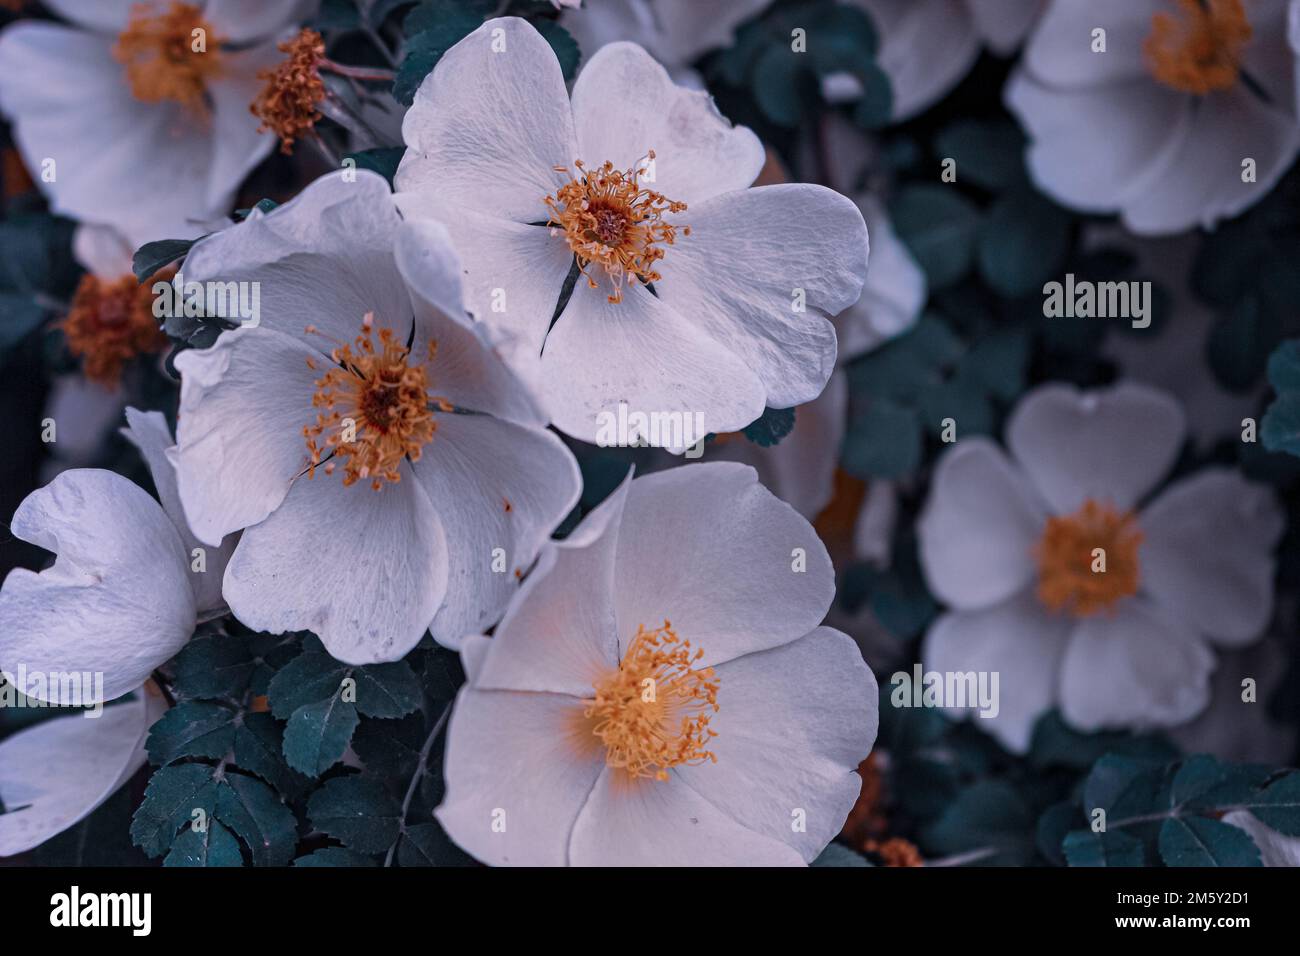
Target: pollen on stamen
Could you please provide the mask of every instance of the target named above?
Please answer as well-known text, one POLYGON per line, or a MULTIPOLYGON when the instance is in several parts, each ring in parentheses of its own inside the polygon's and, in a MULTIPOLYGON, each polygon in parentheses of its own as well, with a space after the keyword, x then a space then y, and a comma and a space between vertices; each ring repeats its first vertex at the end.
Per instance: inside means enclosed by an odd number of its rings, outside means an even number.
POLYGON ((84 275, 78 285, 68 312, 57 326, 63 331, 69 352, 81 360, 83 373, 87 379, 108 387, 116 385, 127 362, 139 355, 161 351, 168 343, 152 310, 153 300, 152 287, 155 281, 169 281, 176 271, 173 267, 159 272, 142 285, 130 274, 115 280, 103 280, 91 274, 84 275))
POLYGON ((1044 606, 1054 611, 1064 611, 1076 617, 1088 617, 1109 610, 1122 599, 1137 594, 1140 579, 1139 550, 1143 537, 1132 511, 1121 511, 1109 505, 1088 498, 1075 514, 1049 517, 1034 553, 1038 566, 1037 595, 1044 606))
MULTIPOLYGON (((608 302, 621 303, 624 287, 636 280, 647 284, 662 279, 655 264, 665 256, 665 247, 675 243, 679 226, 664 220, 665 214, 678 214, 687 210, 687 204, 672 200, 640 183, 645 170, 639 162, 626 170, 617 170, 609 160, 589 171, 580 159, 574 162, 575 173, 560 165, 553 169, 572 177, 571 181, 543 200, 551 214, 547 224, 553 236, 564 236, 577 260, 579 269, 592 289, 599 288, 598 279, 587 270, 594 264, 602 269, 611 286, 608 302)), ((689 226, 682 226, 682 236, 690 236, 689 226)), ((655 154, 652 149, 646 157, 653 162, 655 154)))
POLYGON ((318 107, 328 94, 319 71, 327 49, 320 34, 305 27, 295 38, 278 45, 279 51, 286 54, 286 59, 273 69, 261 71, 256 77, 265 84, 249 109, 261 122, 257 132, 272 131, 280 140, 280 153, 292 155, 294 142, 314 132, 315 125, 323 116, 318 107))
MULTIPOLYGON (((337 364, 316 381, 312 404, 319 409, 316 422, 302 430, 309 454, 308 477, 313 477, 317 466, 330 476, 341 463, 345 487, 366 479, 374 490, 381 490, 384 483, 401 481, 400 465, 403 460, 418 461, 437 428, 432 409, 451 411, 453 406, 443 398, 430 397, 425 365, 411 363, 409 351, 388 327, 375 331, 373 314, 368 312, 353 343, 336 343, 329 356, 337 364)), ((430 342, 429 359, 436 355, 436 346, 430 342)), ((313 326, 307 326, 307 333, 321 335, 313 326)))
POLYGON ((712 667, 696 669, 692 666, 703 657, 703 649, 692 651, 690 642, 679 637, 666 619, 661 627, 648 631, 640 625, 617 670, 595 685, 596 697, 586 705, 582 715, 590 721, 591 732, 605 744, 607 766, 623 769, 630 777, 668 780, 671 767, 716 763, 717 757, 706 745, 718 735, 708 725, 712 714, 718 711, 717 695, 720 687, 712 667))
POLYGON ((1178 13, 1158 12, 1153 15, 1151 30, 1143 45, 1143 51, 1150 73, 1163 85, 1179 91, 1200 95, 1232 87, 1239 77, 1242 53, 1253 32, 1240 0, 1177 0, 1178 13))
POLYGON ((222 70, 221 41, 196 5, 174 1, 162 14, 150 3, 137 3, 132 7, 130 19, 113 48, 113 57, 124 66, 133 96, 138 100, 148 103, 170 101, 178 103, 199 116, 208 116, 207 84, 222 70))

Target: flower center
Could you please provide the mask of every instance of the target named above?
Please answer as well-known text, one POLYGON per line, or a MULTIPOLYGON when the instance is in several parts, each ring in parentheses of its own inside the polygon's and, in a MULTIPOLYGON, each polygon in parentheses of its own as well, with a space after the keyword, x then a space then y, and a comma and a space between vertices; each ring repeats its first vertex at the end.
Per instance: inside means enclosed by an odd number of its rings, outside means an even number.
MULTIPOLYGON (((665 246, 674 245, 678 227, 663 220, 664 213, 677 214, 688 209, 685 203, 674 201, 641 185, 644 167, 639 163, 625 171, 616 170, 609 161, 589 172, 581 160, 575 160, 576 176, 553 195, 545 198, 553 235, 563 235, 577 259, 579 268, 593 290, 599 284, 587 269, 593 263, 602 267, 611 284, 610 303, 621 302, 624 287, 635 279, 647 284, 663 278, 654 266, 665 254, 665 246)), ((555 167, 558 172, 570 173, 567 167, 555 167)), ((690 236, 690 227, 685 226, 681 234, 690 236)), ((647 156, 652 162, 656 156, 652 149, 647 156)))
POLYGON ((326 90, 318 70, 325 53, 325 44, 320 34, 305 27, 294 40, 279 44, 278 49, 289 56, 274 69, 258 72, 258 79, 266 83, 250 107, 250 111, 262 121, 258 132, 269 130, 281 139, 281 153, 291 154, 294 141, 312 131, 322 115, 317 107, 325 99, 326 90))
POLYGON ((220 70, 219 40, 197 6, 174 1, 167 11, 160 13, 150 3, 139 3, 133 6, 128 26, 119 36, 113 51, 114 57, 124 65, 134 98, 147 103, 174 101, 199 114, 206 115, 208 108, 205 96, 207 82, 220 70))
POLYGON ((167 341, 152 310, 152 286, 154 281, 169 281, 175 269, 158 272, 149 283, 141 284, 131 275, 107 282, 87 273, 81 278, 68 313, 60 324, 70 352, 82 361, 83 372, 88 379, 107 386, 116 384, 127 361, 141 354, 160 351, 167 341))
POLYGON ((1088 499, 1074 515, 1050 517, 1035 550, 1039 574, 1037 593, 1041 602, 1052 611, 1065 611, 1077 617, 1087 617, 1109 609, 1120 599, 1136 594, 1139 582, 1138 550, 1143 538, 1132 511, 1121 512, 1111 506, 1088 499))
POLYGON ((1159 82, 1175 90, 1201 95, 1231 87, 1238 79, 1242 50, 1253 33, 1240 0, 1178 0, 1179 13, 1157 12, 1152 19, 1152 28, 1142 47, 1149 70, 1159 82))
POLYGON ((668 767, 716 762, 716 756, 704 747, 717 734, 707 727, 712 714, 718 710, 716 697, 719 686, 712 668, 691 669, 703 654, 698 648, 692 655, 690 642, 681 640, 666 619, 662 627, 649 632, 640 626, 618 669, 595 685, 596 697, 585 707, 584 716, 592 721, 592 731, 605 744, 607 766, 623 768, 630 776, 668 780, 668 767))
MULTIPOLYGON (((404 457, 418 462, 423 448, 432 439, 437 426, 430 405, 449 412, 453 407, 445 399, 429 397, 425 366, 410 363, 409 349, 397 342, 391 329, 380 328, 376 348, 373 313, 366 313, 361 332, 352 345, 342 344, 331 350, 331 357, 337 364, 316 381, 312 405, 319 409, 316 423, 302 429, 310 456, 309 478, 327 457, 324 472, 332 475, 339 461, 343 462, 345 487, 368 478, 374 491, 380 490, 384 481, 400 482, 399 466, 404 457)), ((429 343, 428 360, 436 355, 436 344, 429 343)), ((316 369, 315 359, 308 359, 308 367, 316 369)), ((308 333, 317 331, 309 325, 308 333)))

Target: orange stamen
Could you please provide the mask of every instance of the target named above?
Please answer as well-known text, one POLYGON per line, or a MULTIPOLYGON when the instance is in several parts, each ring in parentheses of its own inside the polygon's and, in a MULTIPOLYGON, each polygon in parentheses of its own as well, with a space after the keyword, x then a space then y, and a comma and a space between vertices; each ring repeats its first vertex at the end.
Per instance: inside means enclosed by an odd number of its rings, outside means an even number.
POLYGON ((313 131, 315 124, 323 117, 317 106, 325 99, 326 90, 319 71, 325 52, 325 45, 320 34, 305 27, 297 37, 277 47, 289 56, 274 69, 258 72, 258 78, 266 83, 250 107, 250 111, 261 120, 258 132, 269 130, 279 137, 281 154, 292 154, 294 141, 313 131))
POLYGON ((1111 609, 1120 599, 1137 594, 1139 582, 1139 547, 1143 538, 1132 511, 1122 512, 1088 498, 1074 515, 1049 517, 1035 552, 1039 574, 1037 593, 1041 602, 1052 611, 1065 611, 1077 617, 1086 617, 1111 609))
POLYGON ((113 56, 124 65, 134 96, 142 102, 153 103, 171 101, 179 103, 195 113, 206 117, 209 108, 206 93, 207 83, 221 70, 220 41, 196 5, 174 1, 166 12, 160 14, 154 4, 138 3, 132 8, 130 20, 113 49, 113 56))
POLYGON ((153 299, 152 288, 155 281, 168 281, 175 272, 173 268, 160 271, 148 282, 141 284, 131 275, 114 280, 102 280, 88 273, 81 278, 66 316, 59 324, 70 352, 81 360, 83 373, 88 379, 109 388, 116 384, 126 363, 137 355, 160 352, 168 342, 152 310, 153 299))
POLYGON ((1232 87, 1239 77, 1242 52, 1253 33, 1240 0, 1178 0, 1178 13, 1157 12, 1153 17, 1151 31, 1144 43, 1143 50, 1150 72, 1161 83, 1175 90, 1201 95, 1232 87))

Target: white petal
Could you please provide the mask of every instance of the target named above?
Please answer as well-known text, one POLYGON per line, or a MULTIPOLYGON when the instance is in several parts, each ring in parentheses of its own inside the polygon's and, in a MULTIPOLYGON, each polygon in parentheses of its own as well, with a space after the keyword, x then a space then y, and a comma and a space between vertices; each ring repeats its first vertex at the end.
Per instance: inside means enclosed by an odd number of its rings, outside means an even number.
POLYGON ((427 191, 396 194, 396 201, 407 219, 433 218, 447 228, 461 263, 464 304, 470 313, 492 331, 494 341, 521 375, 538 359, 574 256, 564 238, 536 225, 526 225, 443 202, 427 191))
POLYGON ((1234 810, 1222 816, 1222 821, 1245 830, 1259 848, 1263 865, 1269 867, 1300 867, 1300 838, 1285 836, 1262 823, 1246 810, 1234 810))
POLYGON ((1042 504, 1026 480, 993 442, 979 436, 965 439, 943 455, 936 468, 928 500, 918 524, 921 563, 930 589, 944 602, 959 608, 985 607, 1001 602, 1026 586, 1036 572, 1032 550, 1042 530, 1045 514, 1042 504))
POLYGON ((45 5, 50 11, 72 23, 115 36, 121 32, 129 22, 132 8, 138 4, 141 0, 46 0, 45 5))
POLYGON ((206 202, 209 209, 221 212, 230 208, 238 188, 245 178, 277 145, 276 137, 268 131, 258 132, 261 121, 248 109, 266 83, 258 74, 273 69, 285 58, 273 40, 247 49, 222 51, 222 72, 206 88, 212 102, 213 153, 206 181, 206 202))
POLYGON ((143 744, 155 713, 141 687, 137 699, 107 708, 99 717, 90 718, 77 714, 50 719, 0 740, 0 800, 8 810, 0 816, 0 859, 29 851, 82 820, 110 797, 147 760, 143 744))
POLYGON ((789 644, 731 661, 717 667, 719 709, 708 726, 719 735, 708 743, 718 762, 676 768, 672 773, 733 819, 752 830, 790 845, 810 862, 839 831, 861 791, 862 780, 854 770, 871 751, 878 725, 878 689, 857 645, 845 635, 824 626, 789 644), (803 820, 807 831, 795 831, 794 820, 803 820))
MULTIPOLYGON (((1036 719, 1056 703, 1059 670, 1069 633, 1070 619, 1048 613, 1027 588, 1002 603, 987 608, 945 614, 935 622, 925 636, 921 655, 925 671, 943 675, 986 674, 987 688, 992 691, 992 675, 997 674, 996 716, 983 717, 978 702, 969 701, 966 708, 947 708, 953 717, 969 717, 975 726, 994 735, 1012 753, 1027 753, 1036 719)), ((909 684, 894 684, 896 693, 907 693, 907 701, 913 700, 909 684)))
MULTIPOLYGON (((1153 14, 1161 9, 1161 5, 1150 0, 1092 0, 1084 4, 1065 2, 1050 3, 1025 47, 1025 65, 1043 83, 1062 88, 1087 87, 1139 79, 1152 82, 1144 59, 1143 44, 1151 32, 1153 14), (1093 51, 1095 29, 1104 29, 1106 47, 1103 54, 1093 51)), ((983 4, 977 2, 971 5, 977 8, 983 4)))
POLYGON ((121 420, 125 404, 125 396, 120 386, 110 390, 97 383, 91 382, 78 372, 55 377, 45 414, 57 423, 57 441, 54 445, 59 464, 74 465, 90 464, 95 461, 106 437, 121 420))
POLYGON ((284 27, 307 21, 313 17, 320 0, 208 0, 203 12, 220 38, 227 42, 242 44, 270 37, 280 32, 284 27))
POLYGON ((758 13, 768 5, 769 0, 730 0, 725 4, 702 4, 695 0, 654 0, 655 15, 662 38, 658 46, 673 54, 673 61, 679 63, 690 63, 707 51, 731 45, 736 27, 758 13))
POLYGON ((445 760, 446 796, 435 815, 454 841, 480 861, 494 865, 557 866, 568 863, 568 844, 573 825, 604 765, 604 753, 597 738, 582 726, 582 700, 560 694, 487 691, 466 687, 461 690, 450 722, 445 760))
POLYGON ((1007 108, 1017 116, 1031 141, 1025 158, 1035 184, 1058 202, 1083 212, 1114 213, 1142 195, 1162 174, 1192 124, 1192 98, 1144 78, 1097 87, 1062 89, 1048 86, 1023 69, 1012 75, 1003 92, 1007 108))
POLYGON ((667 619, 681 636, 705 652, 699 666, 709 666, 798 639, 820 624, 834 597, 834 573, 827 552, 808 521, 758 483, 754 469, 731 462, 712 462, 667 470, 638 478, 631 486, 619 535, 616 603, 621 647, 625 648, 639 625, 653 631, 667 619))
POLYGON ((133 251, 126 239, 111 226, 91 224, 79 224, 73 233, 73 254, 81 265, 100 279, 113 280, 132 274, 133 251))
POLYGON ((530 573, 490 641, 491 648, 482 659, 473 683, 481 688, 562 693, 575 697, 591 696, 594 685, 620 663, 614 593, 616 582, 616 550, 624 507, 632 480, 630 475, 562 541, 546 544, 535 569, 530 573))
POLYGON ((876 25, 881 39, 876 61, 889 78, 893 99, 893 119, 899 122, 916 115, 940 99, 966 75, 978 56, 980 49, 980 37, 975 31, 967 3, 962 0, 855 0, 857 5, 866 8, 876 25))
POLYGON ((858 301, 834 317, 838 343, 837 361, 842 364, 870 351, 887 340, 902 334, 915 324, 925 303, 927 291, 925 275, 910 252, 894 231, 882 204, 873 196, 863 194, 856 201, 867 225, 871 243, 869 267, 862 293, 858 301))
POLYGON ((543 403, 557 429, 588 442, 612 441, 601 437, 610 422, 617 422, 620 404, 626 405, 628 414, 646 415, 646 427, 612 440, 632 442, 641 434, 651 443, 680 453, 705 434, 739 430, 762 415, 765 391, 757 376, 737 354, 736 344, 710 336, 697 323, 639 286, 628 287, 620 303, 607 302, 608 288, 601 273, 602 286, 593 290, 580 278, 566 307, 547 338, 541 366, 543 403), (652 428, 656 421, 681 424, 677 430, 652 428), (671 417, 650 420, 655 414, 671 417))
POLYGON ((590 170, 609 160, 619 170, 630 169, 654 151, 653 176, 646 185, 673 200, 693 204, 722 193, 750 186, 764 163, 764 149, 755 134, 745 127, 733 127, 718 111, 709 94, 675 85, 667 72, 636 44, 623 42, 602 46, 584 68, 573 88, 573 112, 580 157, 590 170))
POLYGON ((416 316, 412 354, 423 359, 431 342, 436 345, 436 357, 428 362, 431 389, 460 408, 485 413, 526 425, 545 425, 545 416, 530 392, 491 345, 486 326, 466 316, 461 287, 462 265, 447 228, 438 221, 407 221, 400 227, 394 252, 399 270, 409 289, 416 316))
POLYGON ((436 436, 419 461, 411 466, 438 513, 445 533, 449 565, 447 595, 430 628, 435 638, 448 646, 458 646, 462 638, 496 623, 524 572, 533 564, 543 543, 577 503, 582 479, 575 458, 556 435, 544 429, 527 427, 484 415, 438 415, 436 436), (498 548, 503 554, 504 572, 496 566, 498 548))
POLYGON ((1263 198, 1290 167, 1300 147, 1300 129, 1295 116, 1265 103, 1241 83, 1230 90, 1201 97, 1190 124, 1159 176, 1124 206, 1124 223, 1138 234, 1167 234, 1198 226, 1211 229, 1218 220, 1233 217, 1263 198), (1256 160, 1256 182, 1242 182, 1242 163, 1245 156, 1256 160))
POLYGON ((420 641, 447 593, 448 553, 441 520, 420 483, 405 465, 402 480, 375 491, 364 480, 345 488, 340 474, 298 478, 280 506, 265 521, 245 531, 227 568, 223 592, 235 616, 248 627, 274 634, 306 629, 315 632, 332 656, 349 664, 364 664, 398 660, 420 641))
POLYGON ((57 554, 54 565, 39 574, 20 568, 10 572, 0 593, 0 666, 11 673, 20 667, 47 675, 50 686, 29 696, 60 703, 60 688, 52 678, 63 673, 102 675, 104 700, 113 699, 137 688, 154 669, 173 657, 194 631, 196 612, 181 539, 162 509, 145 491, 113 472, 80 468, 60 474, 50 484, 31 493, 16 510, 10 528, 14 535, 57 554))
POLYGON ((403 342, 410 326, 410 303, 393 259, 392 246, 400 219, 386 182, 378 175, 361 169, 350 182, 339 172, 322 176, 291 201, 269 213, 232 226, 195 244, 181 270, 186 281, 256 283, 259 308, 258 327, 291 335, 307 343, 315 351, 326 354, 339 343, 351 343, 359 332, 365 313, 374 312, 376 326, 396 329, 403 342), (306 334, 308 324, 317 328, 320 334, 306 334))
POLYGON ((196 538, 189 528, 181 503, 177 486, 175 458, 176 451, 170 430, 163 415, 158 411, 143 412, 129 406, 125 413, 128 425, 121 433, 139 449, 149 469, 162 506, 182 540, 199 618, 206 619, 226 611, 226 604, 221 592, 224 571, 237 543, 237 535, 228 535, 218 548, 209 548, 196 538), (202 571, 195 568, 195 549, 203 550, 202 571))
POLYGON ((826 384, 835 363, 835 334, 828 317, 844 310, 860 298, 867 272, 868 238, 862 214, 850 200, 826 188, 805 183, 759 187, 718 196, 693 206, 682 218, 691 225, 691 236, 680 238, 659 265, 663 278, 655 287, 661 299, 742 358, 763 382, 770 407, 790 407, 813 399, 826 384))
POLYGON ((573 829, 569 849, 570 864, 578 866, 800 866, 804 861, 800 854, 782 842, 744 827, 681 781, 633 780, 622 769, 604 768, 573 829))
POLYGON ((1185 435, 1184 415, 1176 402, 1165 393, 1137 383, 1125 382, 1108 388, 1084 391, 1060 383, 1040 386, 1021 399, 1006 425, 1006 442, 1013 455, 1056 514, 1074 513, 1089 498, 1123 509, 1132 508, 1165 474, 1174 462, 1185 435))
POLYGON ((182 375, 180 411, 178 417, 178 490, 191 529, 199 540, 215 546, 229 533, 260 522, 282 502, 294 478, 303 472, 309 462, 302 428, 316 422, 317 412, 312 406, 316 379, 324 373, 307 367, 308 359, 320 363, 319 354, 300 341, 270 329, 250 328, 223 333, 210 349, 190 349, 178 354, 175 365, 182 375))
POLYGON ((549 44, 527 21, 513 17, 489 20, 446 52, 418 90, 402 126, 407 149, 394 180, 398 192, 430 190, 449 201, 525 223, 547 220, 548 214, 543 198, 554 193, 570 178, 553 168, 570 165, 577 156, 572 117, 561 68, 549 44))
POLYGON ((1142 729, 1177 725, 1193 718, 1209 701, 1209 677, 1215 665, 1213 653, 1192 630, 1140 597, 1119 603, 1112 614, 1081 619, 1071 634, 1062 666, 1061 689, 1061 711, 1067 721, 1084 732, 1112 728, 1142 729))
POLYGON ((1275 561, 1272 553, 1283 530, 1284 517, 1272 489, 1246 481, 1238 472, 1212 467, 1173 484, 1143 511, 1138 521, 1144 536, 1140 554, 1141 588, 1159 604, 1216 643, 1237 647, 1258 637, 1272 616, 1275 561))

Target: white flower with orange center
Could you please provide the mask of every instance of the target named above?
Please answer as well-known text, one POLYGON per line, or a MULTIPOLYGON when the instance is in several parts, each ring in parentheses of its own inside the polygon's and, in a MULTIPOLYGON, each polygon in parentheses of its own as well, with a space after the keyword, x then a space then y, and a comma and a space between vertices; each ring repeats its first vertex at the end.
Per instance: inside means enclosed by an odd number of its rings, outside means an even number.
POLYGON ((1168 234, 1199 226, 1207 228, 1262 199, 1295 158, 1300 142, 1296 110, 1295 55, 1287 43, 1287 0, 1055 0, 1026 44, 1023 64, 1005 88, 1006 105, 1019 117, 1031 141, 1026 158, 1037 186, 1065 205, 1090 213, 1120 213, 1127 228, 1139 234, 1168 234))
POLYGON ((370 172, 345 171, 320 178, 289 203, 197 242, 182 266, 186 282, 258 283, 261 323, 223 332, 211 349, 183 351, 175 360, 182 377, 178 435, 180 496, 198 538, 211 542, 246 528, 224 576, 224 596, 240 621, 265 632, 312 629, 336 658, 356 664, 399 659, 429 630, 448 645, 495 622, 543 543, 577 501, 581 481, 574 458, 545 424, 531 397, 463 310, 459 282, 461 267, 442 227, 432 222, 402 224, 386 181, 370 172))
POLYGON ((71 25, 24 19, 0 33, 0 109, 13 125, 15 140, 30 171, 56 211, 78 220, 115 225, 136 247, 152 239, 199 236, 207 222, 227 213, 241 180, 275 145, 272 137, 258 134, 258 121, 248 110, 260 87, 257 72, 273 67, 282 56, 275 46, 290 26, 314 10, 318 0, 53 0, 45 5, 71 25), (57 81, 51 81, 51 64, 57 64, 57 81))
POLYGON ((1015 752, 1027 751, 1036 718, 1054 706, 1078 729, 1170 727, 1188 722, 1206 707, 1216 647, 1237 648, 1259 639, 1271 616, 1275 548, 1284 524, 1274 493, 1225 468, 1207 467, 1175 481, 1157 495, 1150 494, 1173 463, 1185 439, 1183 413, 1170 396, 1146 386, 1126 383, 1088 393, 1058 384, 1041 386, 1023 397, 1005 427, 1009 458, 988 438, 964 438, 940 459, 919 528, 921 562, 931 591, 951 608, 930 627, 921 654, 929 672, 999 672, 1000 713, 973 721, 1015 752))
POLYGON ((820 624, 834 597, 834 574, 828 555, 808 522, 765 489, 749 466, 717 462, 679 467, 625 482, 564 540, 547 547, 492 637, 470 637, 461 650, 468 677, 450 719, 445 760, 446 796, 436 815, 453 840, 479 859, 495 865, 800 865, 814 859, 840 829, 862 786, 855 769, 870 751, 878 728, 877 683, 852 639, 820 624))
POLYGON ((547 42, 525 20, 491 19, 445 54, 419 90, 403 126, 407 150, 396 176, 397 200, 407 218, 437 218, 450 230, 464 264, 467 306, 477 319, 491 327, 509 360, 531 377, 555 426, 579 439, 595 441, 603 415, 615 415, 621 403, 642 414, 702 414, 707 432, 736 431, 759 417, 765 406, 789 408, 821 393, 835 364, 835 332, 828 318, 858 300, 867 268, 867 229, 854 203, 820 185, 788 184, 750 188, 765 159, 754 133, 721 118, 706 94, 675 86, 664 69, 633 43, 609 43, 592 56, 568 95, 558 61, 547 42))

